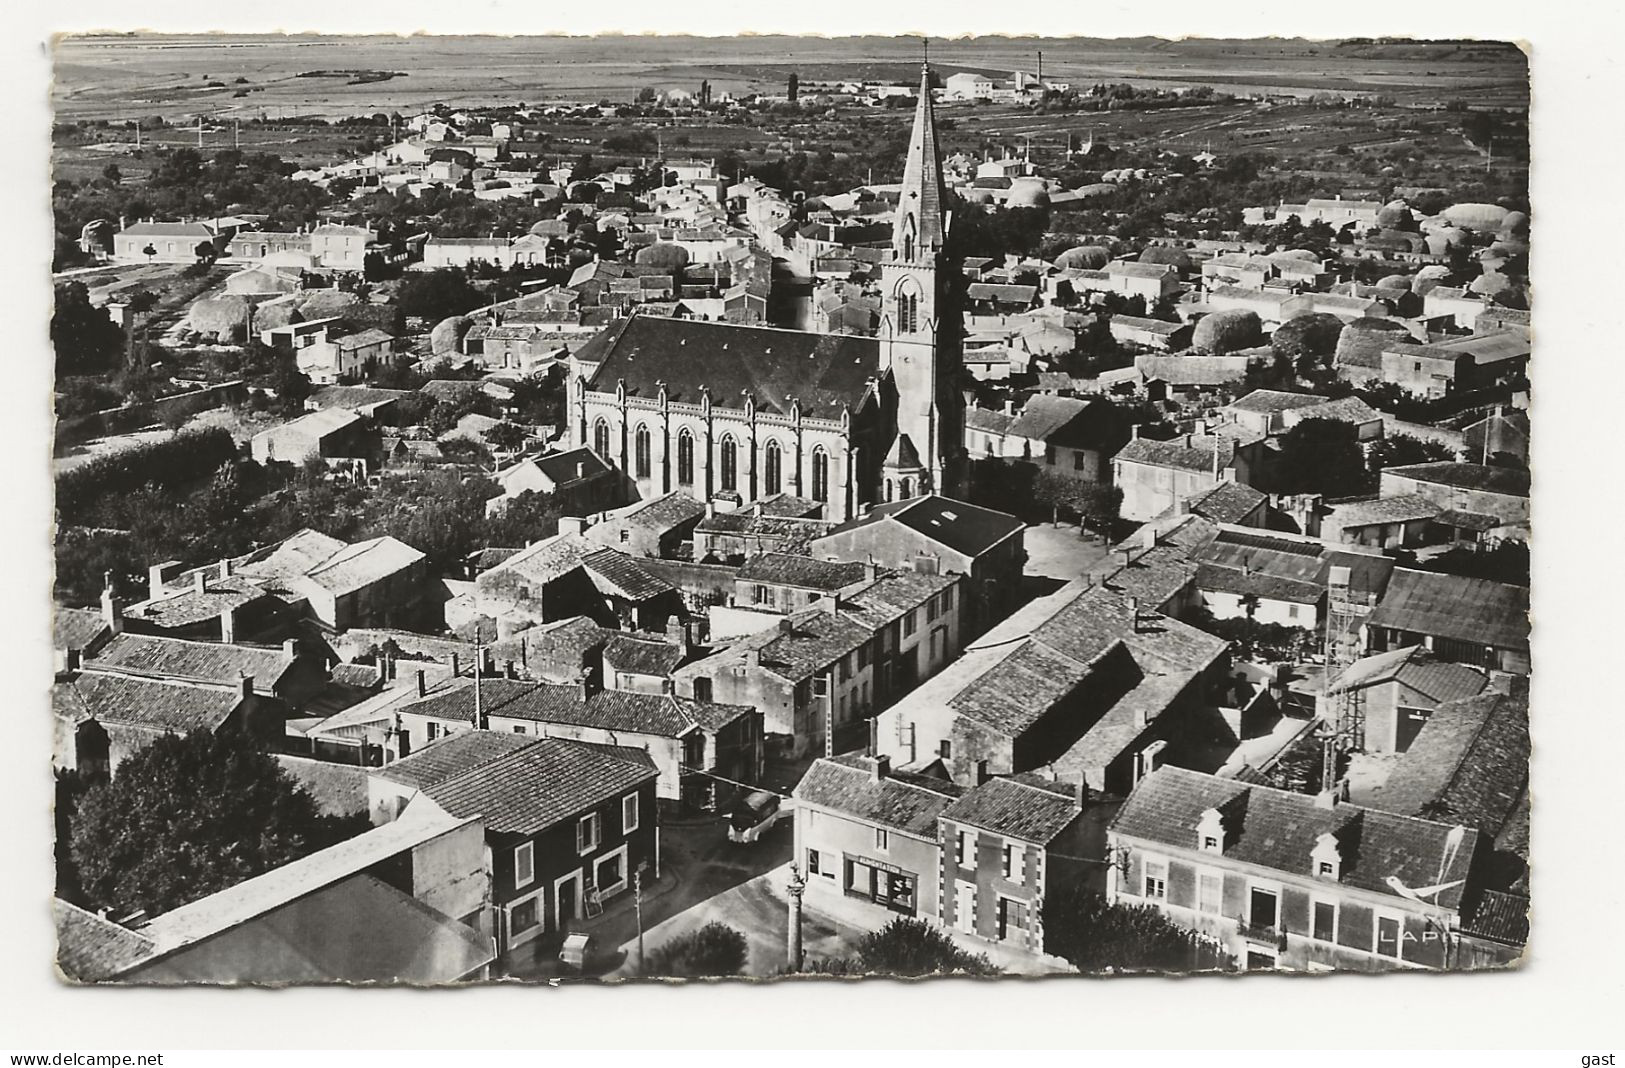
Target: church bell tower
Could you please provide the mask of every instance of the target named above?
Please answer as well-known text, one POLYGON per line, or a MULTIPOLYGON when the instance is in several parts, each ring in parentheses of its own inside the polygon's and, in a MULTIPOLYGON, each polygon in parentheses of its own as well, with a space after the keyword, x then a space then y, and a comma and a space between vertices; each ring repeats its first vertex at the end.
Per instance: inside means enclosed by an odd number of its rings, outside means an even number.
POLYGON ((958 387, 961 358, 961 315, 955 296, 958 270, 945 256, 949 219, 927 66, 923 67, 916 111, 893 229, 892 256, 881 265, 882 315, 879 338, 881 367, 891 373, 898 397, 897 432, 883 464, 883 499, 898 499, 930 491, 958 496, 963 472, 963 400, 958 387))

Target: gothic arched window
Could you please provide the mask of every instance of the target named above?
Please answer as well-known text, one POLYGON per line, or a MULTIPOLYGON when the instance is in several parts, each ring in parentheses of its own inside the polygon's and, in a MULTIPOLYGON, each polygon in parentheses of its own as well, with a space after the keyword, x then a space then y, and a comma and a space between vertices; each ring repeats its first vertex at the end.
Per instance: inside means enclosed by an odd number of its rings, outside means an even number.
POLYGON ((651 441, 648 426, 640 424, 635 431, 634 444, 635 478, 646 478, 650 476, 651 470, 651 441))
POLYGON ((894 482, 890 479, 885 479, 885 499, 887 503, 891 502, 895 499, 894 494, 894 482))
POLYGON ((680 485, 692 485, 694 481, 694 443, 692 433, 685 427, 679 433, 677 444, 677 480, 680 485))
POLYGON ((912 484, 910 479, 904 478, 899 482, 899 500, 906 500, 912 497, 912 484))
POLYGON ((723 490, 732 491, 736 489, 737 479, 737 447, 732 435, 723 437, 720 448, 720 485, 723 490))
POLYGON ((764 495, 772 495, 780 492, 781 486, 781 471, 782 463, 781 448, 777 441, 769 440, 765 446, 764 455, 764 468, 763 491, 764 495))
POLYGON ((814 449, 811 462, 812 499, 821 502, 827 502, 829 498, 828 473, 828 454, 821 446, 814 449))
POLYGON ((594 448, 598 455, 607 462, 615 462, 610 450, 610 428, 608 422, 601 417, 595 424, 594 433, 594 448))

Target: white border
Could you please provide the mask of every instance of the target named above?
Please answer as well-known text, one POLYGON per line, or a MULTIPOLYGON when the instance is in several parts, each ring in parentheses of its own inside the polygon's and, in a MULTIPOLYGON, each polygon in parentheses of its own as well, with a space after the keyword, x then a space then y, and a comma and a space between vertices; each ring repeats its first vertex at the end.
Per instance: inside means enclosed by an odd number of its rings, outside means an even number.
POLYGON ((1603 6, 1577 10, 1516 0, 1395 7, 1321 5, 1308 12, 1274 3, 1127 3, 1000 5, 941 0, 927 8, 836 0, 748 7, 624 1, 614 5, 353 0, 225 6, 152 1, 79 0, 70 5, 12 4, 3 41, 10 152, 4 174, 12 236, 2 263, 11 329, 3 401, 10 467, 5 557, 15 592, 4 625, 13 672, 3 770, 9 820, 3 902, 9 937, 0 976, 0 1043, 38 1049, 643 1045, 975 1046, 1343 1046, 1612 1048, 1618 979, 1611 922, 1625 893, 1617 851, 1598 847, 1598 831, 1618 817, 1619 701, 1614 683, 1620 567, 1609 557, 1621 515, 1610 399, 1622 393, 1613 281, 1620 215, 1613 193, 1623 161, 1617 119, 1619 14, 1603 6), (820 983, 760 990, 749 985, 489 990, 456 994, 355 991, 73 991, 57 985, 50 970, 48 775, 41 755, 50 743, 44 695, 48 682, 48 391, 45 172, 48 144, 46 39, 53 30, 138 25, 161 30, 479 32, 589 31, 615 25, 630 31, 937 32, 1340 36, 1382 33, 1527 39, 1533 42, 1537 323, 1535 626, 1535 930, 1532 956, 1518 975, 1282 978, 1211 981, 820 983), (1361 1019, 1383 1019, 1383 1028, 1326 1028, 1326 982, 1340 1004, 1357 1001, 1361 1019), (1268 1028, 1235 1026, 1263 996, 1272 1004, 1268 1028), (814 1026, 785 1029, 781 1022, 793 1001, 795 1017, 814 1026))

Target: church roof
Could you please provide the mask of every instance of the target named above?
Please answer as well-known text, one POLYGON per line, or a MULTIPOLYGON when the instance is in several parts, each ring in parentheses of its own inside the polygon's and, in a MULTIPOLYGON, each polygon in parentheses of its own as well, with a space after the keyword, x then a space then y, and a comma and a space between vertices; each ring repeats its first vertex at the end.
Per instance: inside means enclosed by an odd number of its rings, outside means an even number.
POLYGON ((888 469, 901 470, 922 469, 923 465, 917 451, 908 435, 900 432, 896 435, 882 465, 888 469))
POLYGON ((856 408, 871 378, 879 376, 879 344, 874 338, 633 315, 600 332, 575 355, 581 363, 597 365, 589 387, 602 392, 614 391, 617 381, 624 380, 628 395, 655 398, 663 381, 671 402, 700 404, 702 385, 708 389, 715 405, 742 408, 744 394, 752 397, 760 411, 789 415, 793 396, 807 417, 838 418, 844 404, 856 408))
POLYGON ((916 243, 921 250, 939 251, 945 243, 944 217, 947 203, 932 102, 929 66, 923 66, 916 113, 904 169, 899 206, 894 222, 893 247, 902 249, 907 217, 912 214, 917 217, 916 243))

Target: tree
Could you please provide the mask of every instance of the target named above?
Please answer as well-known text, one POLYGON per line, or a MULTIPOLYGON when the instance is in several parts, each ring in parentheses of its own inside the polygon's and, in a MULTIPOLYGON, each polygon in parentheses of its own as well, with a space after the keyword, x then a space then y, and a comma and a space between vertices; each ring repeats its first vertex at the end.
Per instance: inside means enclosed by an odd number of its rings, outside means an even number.
POLYGON ((722 923, 711 922, 691 933, 678 936, 651 951, 645 972, 656 977, 711 978, 739 975, 746 963, 748 943, 742 933, 722 923))
POLYGON ((314 799, 288 777, 271 756, 257 748, 245 734, 200 732, 162 738, 121 764, 116 778, 86 791, 72 816, 71 853, 89 906, 125 913, 140 909, 152 914, 162 913, 292 861, 360 832, 367 821, 321 816, 314 799))
POLYGON ((503 421, 492 426, 484 432, 485 441, 495 449, 509 451, 519 448, 527 438, 523 428, 511 422, 503 421))
POLYGON ((92 373, 106 370, 125 345, 125 334, 104 310, 93 306, 90 302, 87 288, 80 282, 70 282, 56 288, 55 307, 50 326, 50 336, 57 355, 59 375, 92 373))
POLYGON ((1440 442, 1424 440, 1405 434, 1389 434, 1371 443, 1368 448, 1367 457, 1370 468, 1374 472, 1390 467, 1432 462, 1450 461, 1455 459, 1455 452, 1440 442))
POLYGON ((1299 373, 1307 374, 1329 364, 1335 350, 1344 325, 1341 319, 1327 313, 1315 313, 1288 320, 1271 335, 1270 344, 1277 356, 1294 362, 1299 373))
POLYGON ((787 80, 787 97, 788 101, 793 103, 798 100, 799 90, 799 77, 797 72, 793 71, 789 73, 787 80))
POLYGON ((423 318, 437 322, 446 318, 463 314, 486 303, 484 296, 470 284, 463 272, 454 268, 446 268, 427 272, 413 273, 402 281, 397 296, 397 302, 403 315, 423 318))
POLYGON ((909 977, 949 974, 990 976, 1000 974, 999 969, 984 955, 970 953, 960 948, 942 931, 918 919, 898 917, 878 931, 870 932, 857 944, 855 959, 826 962, 814 970, 846 974, 876 974, 909 977))
POLYGON ((1195 932, 1175 924, 1154 908, 1110 904, 1104 896, 1080 887, 1059 890, 1044 901, 1042 911, 1045 952, 1064 958, 1081 972, 1122 971, 1169 971, 1180 972, 1228 969, 1234 964, 1219 945, 1195 932))
POLYGON ((196 245, 193 250, 199 264, 213 264, 218 258, 218 251, 212 242, 203 239, 196 245))
POLYGON ((1280 438, 1280 451, 1273 478, 1273 491, 1286 494, 1320 494, 1330 499, 1354 496, 1366 491, 1371 482, 1357 437, 1357 429, 1348 423, 1327 419, 1307 419, 1292 427, 1280 438))

